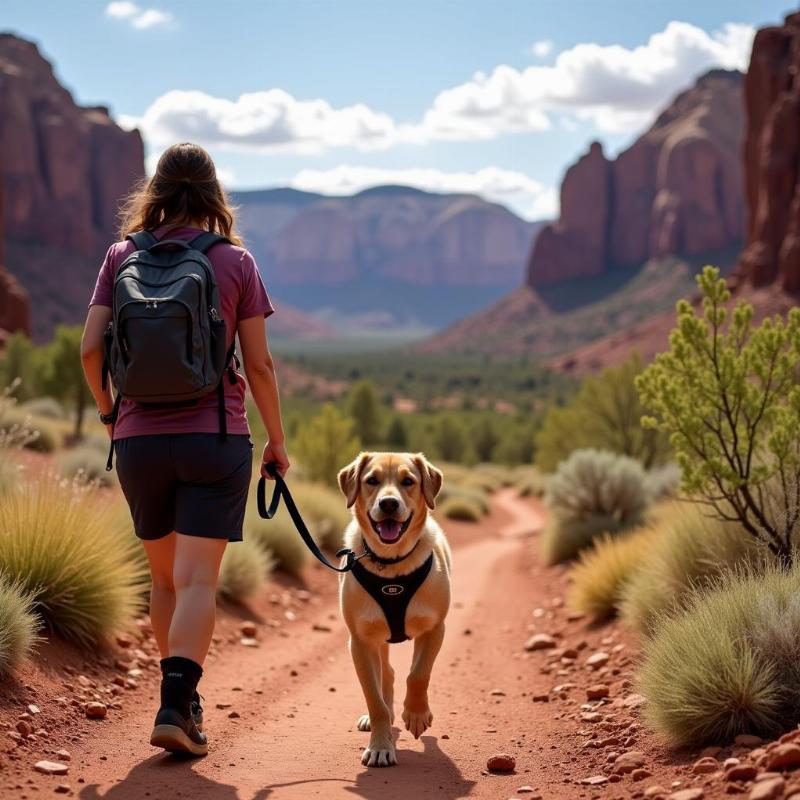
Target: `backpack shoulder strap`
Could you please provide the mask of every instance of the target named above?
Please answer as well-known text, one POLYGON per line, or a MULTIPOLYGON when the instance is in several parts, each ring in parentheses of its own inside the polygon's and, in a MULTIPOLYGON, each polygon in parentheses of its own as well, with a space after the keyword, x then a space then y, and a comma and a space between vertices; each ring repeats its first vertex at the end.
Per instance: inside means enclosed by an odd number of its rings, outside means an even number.
POLYGON ((126 235, 126 239, 133 242, 137 250, 147 250, 159 241, 155 237, 150 231, 145 230, 126 235))
POLYGON ((229 238, 213 232, 203 232, 189 242, 190 247, 201 252, 206 253, 213 246, 221 242, 229 242, 229 238))

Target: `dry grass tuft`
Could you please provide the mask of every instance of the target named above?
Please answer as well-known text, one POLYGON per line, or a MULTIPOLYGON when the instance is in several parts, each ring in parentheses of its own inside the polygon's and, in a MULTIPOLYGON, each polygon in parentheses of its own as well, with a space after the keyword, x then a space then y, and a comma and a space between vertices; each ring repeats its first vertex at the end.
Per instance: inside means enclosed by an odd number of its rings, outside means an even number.
POLYGON ((0 577, 0 676, 10 675, 20 662, 29 655, 36 641, 40 622, 34 611, 34 599, 32 595, 24 591, 18 583, 0 577))
POLYGON ((241 603, 254 596, 263 585, 274 565, 275 561, 257 542, 245 539, 241 542, 229 543, 224 554, 219 574, 218 593, 229 600, 241 603))

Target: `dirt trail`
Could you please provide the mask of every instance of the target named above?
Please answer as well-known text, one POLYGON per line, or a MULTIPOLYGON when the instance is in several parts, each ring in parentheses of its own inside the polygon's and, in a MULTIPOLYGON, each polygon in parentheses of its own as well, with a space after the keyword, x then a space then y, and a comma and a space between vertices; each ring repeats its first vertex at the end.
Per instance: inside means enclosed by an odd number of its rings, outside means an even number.
MULTIPOLYGON (((501 523, 455 539, 454 602, 448 622, 448 634, 434 672, 431 691, 434 726, 417 742, 404 730, 398 731, 398 768, 366 770, 358 761, 368 736, 354 727, 365 706, 346 647, 346 632, 331 602, 319 608, 317 623, 332 628, 331 632, 300 633, 257 649, 229 648, 211 663, 201 689, 207 698, 206 726, 213 746, 209 757, 191 762, 154 753, 147 743, 155 702, 140 697, 140 708, 72 750, 71 782, 80 797, 119 800, 184 797, 235 800, 326 797, 412 798, 510 797, 521 784, 537 784, 541 759, 542 744, 533 745, 534 711, 518 654, 532 606, 529 564, 524 552, 531 546, 519 535, 533 532, 542 522, 534 504, 506 490, 496 494, 494 519, 501 523), (488 754, 508 750, 518 755, 518 773, 510 776, 482 775, 488 754), (237 720, 227 717, 232 708, 241 716, 237 720), (489 695, 494 688, 506 692, 505 696, 489 695), (230 709, 216 709, 217 704, 231 703, 230 709), (76 786, 74 781, 82 776, 86 784, 76 786)), ((410 661, 411 644, 393 646, 392 659, 398 674, 398 694, 410 661)))

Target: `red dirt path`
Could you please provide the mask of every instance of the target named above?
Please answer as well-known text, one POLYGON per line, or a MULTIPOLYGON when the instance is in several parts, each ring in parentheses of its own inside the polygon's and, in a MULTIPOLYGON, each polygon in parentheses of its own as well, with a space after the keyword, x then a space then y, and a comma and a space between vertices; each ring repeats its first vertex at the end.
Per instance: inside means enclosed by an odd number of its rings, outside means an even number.
MULTIPOLYGON (((187 798, 198 800, 243 800, 364 797, 373 800, 484 798, 634 798, 652 784, 694 786, 707 782, 706 798, 719 796, 705 777, 694 778, 687 769, 697 754, 672 755, 639 726, 635 712, 618 705, 629 694, 635 642, 617 623, 596 630, 568 616, 563 604, 567 581, 565 569, 544 569, 538 562, 535 534, 544 522, 539 505, 504 489, 494 496, 492 514, 479 524, 445 523, 454 549, 454 599, 445 642, 434 671, 431 688, 433 727, 417 742, 404 730, 398 730, 398 767, 366 770, 358 759, 368 737, 354 726, 365 706, 346 647, 346 632, 336 609, 336 577, 319 569, 308 570, 313 596, 281 622, 260 626, 260 647, 250 648, 237 644, 235 609, 222 610, 218 644, 207 664, 201 690, 206 699, 206 727, 212 747, 208 758, 189 761, 154 752, 147 741, 156 705, 156 671, 151 667, 136 690, 124 695, 122 708, 101 722, 79 721, 74 743, 56 741, 67 733, 53 711, 49 741, 53 752, 66 744, 72 758, 67 778, 32 777, 30 767, 43 753, 26 755, 20 745, 0 787, 3 799, 48 796, 58 783, 68 783, 71 795, 88 800, 127 800, 187 798), (580 779, 603 774, 610 748, 593 747, 609 734, 619 737, 617 751, 642 750, 653 777, 634 783, 630 777, 598 787, 581 786, 580 779), (598 707, 605 715, 595 727, 580 720, 586 686, 602 681, 611 687, 611 701, 598 707), (532 632, 551 633, 580 653, 577 659, 561 657, 561 651, 526 653, 521 645, 532 632), (515 755, 518 769, 511 775, 487 774, 486 759, 498 751, 515 755), (585 665, 586 656, 600 648, 611 654, 609 665, 595 672, 585 665), (550 702, 534 702, 533 696, 547 693, 550 702), (534 791, 516 793, 524 785, 534 791)), ((263 623, 283 609, 272 585, 246 616, 263 623)), ((409 643, 391 648, 400 692, 410 659, 409 643)), ((42 697, 42 725, 51 709, 42 697)))

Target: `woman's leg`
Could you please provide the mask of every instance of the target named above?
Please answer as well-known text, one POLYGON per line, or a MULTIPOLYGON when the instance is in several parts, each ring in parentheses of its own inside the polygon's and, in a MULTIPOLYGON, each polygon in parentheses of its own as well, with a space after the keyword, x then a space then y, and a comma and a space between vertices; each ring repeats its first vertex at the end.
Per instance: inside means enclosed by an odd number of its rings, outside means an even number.
POLYGON ((142 540, 149 563, 152 581, 150 596, 150 618, 156 641, 162 658, 166 658, 170 655, 168 643, 169 631, 175 607, 175 588, 173 579, 176 542, 177 535, 173 532, 157 540, 142 540))
POLYGON ((203 664, 209 648, 215 624, 217 583, 221 560, 228 540, 195 537, 176 533, 173 579, 175 590, 175 605, 168 637, 169 656, 190 659, 199 665, 203 664))

